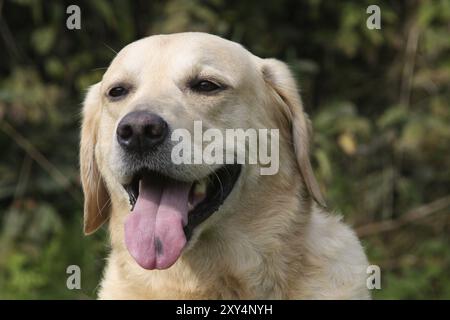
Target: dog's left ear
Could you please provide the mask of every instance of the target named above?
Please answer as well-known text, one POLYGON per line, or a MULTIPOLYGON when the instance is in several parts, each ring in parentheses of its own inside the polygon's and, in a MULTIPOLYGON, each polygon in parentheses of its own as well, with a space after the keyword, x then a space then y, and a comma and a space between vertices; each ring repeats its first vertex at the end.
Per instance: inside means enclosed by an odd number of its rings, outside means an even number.
POLYGON ((96 231, 110 216, 110 198, 104 182, 99 170, 95 156, 95 148, 97 141, 98 128, 101 114, 100 95, 100 84, 98 83, 90 88, 84 102, 83 111, 83 116, 81 132, 80 151, 80 171, 84 197, 84 230, 85 234, 90 234, 96 231))
POLYGON ((302 176, 304 180, 309 193, 316 202, 322 206, 327 207, 313 172, 309 157, 310 139, 312 128, 309 120, 307 116, 304 112, 301 100, 294 77, 286 64, 275 59, 264 59, 262 62, 262 73, 265 81, 273 90, 274 98, 281 107, 290 123, 293 143, 298 165, 302 176))

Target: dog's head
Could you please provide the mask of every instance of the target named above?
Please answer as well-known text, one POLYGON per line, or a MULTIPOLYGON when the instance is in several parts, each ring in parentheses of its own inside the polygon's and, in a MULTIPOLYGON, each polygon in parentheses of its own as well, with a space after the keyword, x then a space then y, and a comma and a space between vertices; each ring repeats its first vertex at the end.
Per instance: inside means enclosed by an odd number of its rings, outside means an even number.
MULTIPOLYGON (((293 77, 285 64, 273 59, 262 59, 253 55, 238 44, 215 36, 201 33, 184 33, 149 37, 126 46, 114 59, 101 81, 90 88, 84 104, 80 154, 81 176, 85 198, 84 217, 86 234, 94 232, 111 214, 111 202, 128 203, 131 212, 126 212, 125 241, 129 252, 143 268, 167 268, 176 261, 194 231, 234 195, 234 202, 239 198, 240 181, 258 173, 259 162, 253 165, 209 161, 203 148, 211 148, 212 133, 216 133, 215 138, 226 137, 228 129, 280 129, 282 137, 280 143, 294 155, 305 186, 311 196, 320 204, 324 203, 312 171, 309 159, 309 140, 310 130, 293 77), (191 152, 193 161, 189 163, 174 161, 174 155, 188 160, 191 152), (186 143, 180 149, 180 141, 191 134, 192 144, 186 143), (209 134, 197 138, 209 129, 209 134), (202 131, 197 133, 199 122, 202 131)), ((236 158, 236 149, 249 147, 225 143, 216 147, 212 155, 236 158)))

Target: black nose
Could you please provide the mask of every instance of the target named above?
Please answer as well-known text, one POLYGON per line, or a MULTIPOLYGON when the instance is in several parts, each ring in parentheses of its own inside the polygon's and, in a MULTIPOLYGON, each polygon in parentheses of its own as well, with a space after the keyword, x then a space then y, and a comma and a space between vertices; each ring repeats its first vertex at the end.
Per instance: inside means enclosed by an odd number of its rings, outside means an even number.
POLYGON ((143 153, 151 150, 163 142, 167 136, 168 128, 166 121, 156 114, 145 111, 136 111, 128 114, 119 122, 116 133, 119 144, 126 150, 130 152, 143 153))

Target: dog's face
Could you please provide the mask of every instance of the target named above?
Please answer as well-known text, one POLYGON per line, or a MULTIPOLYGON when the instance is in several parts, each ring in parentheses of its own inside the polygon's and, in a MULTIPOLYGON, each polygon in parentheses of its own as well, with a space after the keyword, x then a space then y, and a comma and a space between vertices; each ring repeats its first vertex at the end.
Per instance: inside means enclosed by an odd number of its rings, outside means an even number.
MULTIPOLYGON (((185 33, 149 37, 128 45, 115 58, 100 82, 91 88, 85 101, 80 156, 82 181, 85 195, 85 233, 94 232, 110 214, 109 201, 129 204, 130 209, 124 227, 126 245, 130 253, 141 266, 148 269, 166 269, 176 261, 195 230, 219 210, 220 206, 231 201, 239 201, 239 197, 229 196, 238 193, 244 179, 257 179, 259 165, 213 163, 204 159, 190 163, 177 163, 173 158, 179 132, 192 134, 192 153, 206 147, 208 140, 195 140, 196 130, 195 123, 201 120, 202 132, 212 128, 226 137, 226 129, 280 129, 282 136, 280 149, 288 149, 295 156, 306 187, 317 201, 323 202, 311 169, 308 156, 308 129, 294 81, 285 65, 273 59, 259 59, 237 44, 212 35, 197 33, 185 33)), ((235 158, 236 147, 225 143, 222 153, 235 158)))

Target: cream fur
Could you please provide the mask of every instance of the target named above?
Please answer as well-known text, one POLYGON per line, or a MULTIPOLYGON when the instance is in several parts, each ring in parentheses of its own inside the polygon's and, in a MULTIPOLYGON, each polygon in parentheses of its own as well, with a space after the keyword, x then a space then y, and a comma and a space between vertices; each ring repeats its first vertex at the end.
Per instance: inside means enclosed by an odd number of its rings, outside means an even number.
MULTIPOLYGON (((100 82, 91 88, 84 105, 80 156, 82 181, 85 198, 85 233, 93 233, 108 217, 111 240, 111 250, 99 293, 100 299, 363 299, 370 298, 366 285, 367 260, 359 241, 352 230, 343 223, 339 217, 322 209, 324 201, 309 162, 309 142, 310 130, 293 77, 285 64, 276 60, 256 57, 239 45, 215 36, 201 33, 182 33, 170 35, 154 36, 132 43, 119 52, 100 82), (161 115, 172 127, 192 129, 192 120, 201 119, 211 128, 280 128, 280 172, 273 176, 260 176, 258 166, 245 166, 236 186, 219 211, 198 227, 179 260, 170 269, 149 271, 139 267, 126 250, 124 242, 124 221, 130 210, 127 196, 121 185, 125 178, 114 135, 118 120, 144 102, 148 109, 161 115), (231 89, 217 96, 203 97, 187 92, 185 81, 194 74, 217 77, 229 84, 231 89), (108 102, 105 93, 117 81, 131 83, 134 87, 129 97, 119 102, 108 102)), ((204 175, 212 169, 200 164, 195 169, 195 175, 204 175)))

